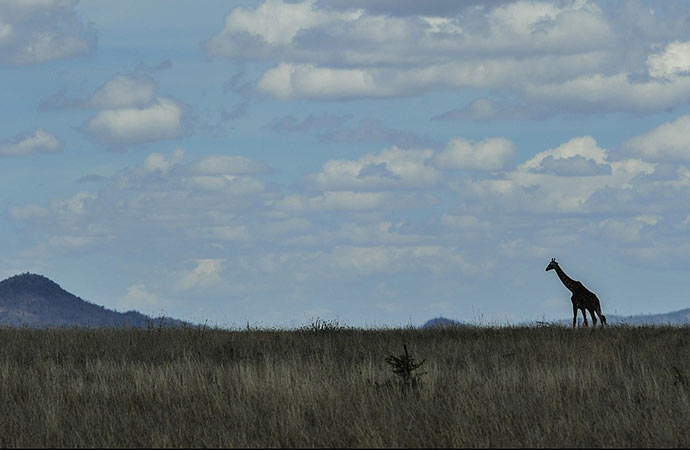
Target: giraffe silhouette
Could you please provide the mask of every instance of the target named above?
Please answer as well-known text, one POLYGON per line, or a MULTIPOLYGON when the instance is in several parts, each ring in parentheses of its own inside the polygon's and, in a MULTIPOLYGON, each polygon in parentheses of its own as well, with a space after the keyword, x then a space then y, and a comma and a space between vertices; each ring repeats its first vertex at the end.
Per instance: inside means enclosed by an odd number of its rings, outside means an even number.
POLYGON ((545 270, 555 270, 559 278, 566 288, 572 292, 571 300, 573 307, 573 328, 576 327, 577 316, 578 310, 581 310, 584 320, 584 325, 588 326, 586 310, 590 313, 593 323, 593 327, 596 327, 597 322, 596 313, 601 320, 601 325, 606 325, 606 318, 601 312, 600 302, 597 296, 586 288, 581 282, 572 279, 566 275, 553 257, 545 270))

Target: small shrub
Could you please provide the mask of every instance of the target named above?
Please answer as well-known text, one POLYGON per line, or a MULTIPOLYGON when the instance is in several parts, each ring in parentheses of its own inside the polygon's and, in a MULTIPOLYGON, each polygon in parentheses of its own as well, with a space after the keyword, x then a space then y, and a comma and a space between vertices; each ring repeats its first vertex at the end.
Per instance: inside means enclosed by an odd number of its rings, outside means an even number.
POLYGON ((312 322, 308 325, 301 327, 301 331, 318 332, 322 332, 335 331, 346 330, 347 328, 345 325, 341 324, 336 320, 325 320, 318 318, 312 318, 312 322))
POLYGON ((393 372, 399 377, 399 382, 404 389, 417 387, 419 383, 421 375, 423 375, 427 372, 417 373, 413 373, 418 369, 427 361, 424 359, 420 362, 415 362, 415 358, 409 354, 406 344, 404 347, 404 353, 398 356, 390 355, 384 360, 392 367, 393 372))

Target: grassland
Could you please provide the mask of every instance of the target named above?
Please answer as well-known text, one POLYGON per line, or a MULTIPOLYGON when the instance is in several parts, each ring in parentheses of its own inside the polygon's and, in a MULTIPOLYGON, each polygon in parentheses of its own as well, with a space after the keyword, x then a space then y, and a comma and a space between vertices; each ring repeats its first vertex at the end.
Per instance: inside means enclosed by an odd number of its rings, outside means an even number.
POLYGON ((152 329, 148 330, 66 329, 56 330, 0 329, 0 447, 193 447, 415 447, 690 447, 690 328, 652 327, 610 327, 606 329, 571 329, 562 327, 407 329, 373 330, 347 329, 322 323, 303 330, 152 329), (419 363, 426 359, 406 384, 385 358, 402 355, 404 344, 419 363))

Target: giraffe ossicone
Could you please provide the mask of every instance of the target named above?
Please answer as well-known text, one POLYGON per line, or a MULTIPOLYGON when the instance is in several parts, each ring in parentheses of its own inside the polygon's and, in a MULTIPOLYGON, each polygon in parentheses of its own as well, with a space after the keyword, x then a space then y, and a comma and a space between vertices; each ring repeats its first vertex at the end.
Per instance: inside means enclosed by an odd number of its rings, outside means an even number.
POLYGON ((601 325, 606 325, 606 318, 601 312, 601 308, 599 299, 594 293, 590 291, 580 282, 572 279, 566 275, 553 257, 545 270, 555 270, 559 278, 566 288, 572 292, 571 300, 573 307, 573 328, 576 327, 578 309, 582 312, 585 326, 588 326, 586 311, 589 311, 593 322, 594 328, 598 322, 595 314, 601 319, 601 325))

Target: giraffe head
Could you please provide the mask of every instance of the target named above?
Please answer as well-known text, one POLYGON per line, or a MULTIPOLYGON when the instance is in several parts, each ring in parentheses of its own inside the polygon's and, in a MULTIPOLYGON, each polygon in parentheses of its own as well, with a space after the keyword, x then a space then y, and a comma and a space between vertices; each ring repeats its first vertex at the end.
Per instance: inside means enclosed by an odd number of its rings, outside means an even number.
POLYGON ((555 259, 556 258, 552 258, 549 264, 546 268, 545 270, 547 271, 558 268, 558 264, 555 259))

